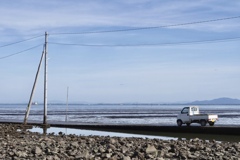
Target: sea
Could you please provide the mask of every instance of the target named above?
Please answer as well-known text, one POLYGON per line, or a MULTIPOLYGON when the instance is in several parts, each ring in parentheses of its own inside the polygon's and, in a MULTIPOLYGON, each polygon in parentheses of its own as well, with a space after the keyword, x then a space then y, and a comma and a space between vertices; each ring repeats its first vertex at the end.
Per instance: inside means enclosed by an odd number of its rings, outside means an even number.
MULTIPOLYGON (((86 123, 99 124, 133 124, 156 125, 176 125, 176 119, 177 115, 183 108, 189 105, 167 104, 169 105, 157 104, 67 104, 47 104, 47 121, 60 122, 86 123)), ((240 105, 198 105, 201 113, 212 114, 217 114, 219 118, 215 125, 236 125, 240 126, 240 105)), ((27 104, 0 104, 0 120, 6 120, 23 121, 25 116, 26 108, 27 110, 27 104)), ((44 106, 41 104, 36 105, 32 105, 30 111, 28 119, 30 121, 43 121, 44 106)))
MULTIPOLYGON (((181 112, 182 108, 189 105, 167 104, 169 105, 157 104, 71 104, 67 105, 63 104, 47 104, 47 122, 67 123, 100 124, 132 124, 155 125, 169 125, 176 126, 177 115, 181 112)), ((105 131, 77 129, 49 127, 45 132, 43 128, 35 127, 28 131, 42 133, 52 133, 57 134, 60 132, 67 135, 71 134, 87 136, 92 135, 105 136, 130 137, 153 138, 168 140, 187 139, 199 138, 209 140, 240 142, 240 136, 227 135, 210 135, 178 133, 158 133, 154 134, 146 133, 145 134, 139 133, 125 132, 125 133, 105 131)), ((199 105, 200 111, 201 113, 212 114, 217 114, 219 118, 215 125, 216 126, 240 126, 240 105, 199 105)), ((23 122, 27 108, 27 104, 0 104, 0 121, 5 122, 23 122)), ((30 111, 28 122, 31 121, 43 122, 44 107, 41 103, 37 105, 32 105, 30 111)), ((200 124, 192 124, 196 126, 200 124)))

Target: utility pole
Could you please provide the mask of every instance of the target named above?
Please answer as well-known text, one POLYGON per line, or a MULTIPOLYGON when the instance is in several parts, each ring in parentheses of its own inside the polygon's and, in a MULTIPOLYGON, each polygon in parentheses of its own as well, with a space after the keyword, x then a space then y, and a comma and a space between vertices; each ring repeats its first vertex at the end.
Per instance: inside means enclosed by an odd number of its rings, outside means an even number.
POLYGON ((44 77, 44 114, 43 121, 43 125, 47 125, 47 64, 48 58, 47 54, 48 50, 48 45, 47 47, 48 43, 47 45, 48 41, 48 35, 46 31, 45 34, 45 51, 44 49, 45 53, 45 62, 44 77))
POLYGON ((27 124, 27 120, 29 115, 32 102, 32 100, 35 89, 38 77, 42 62, 45 52, 43 50, 42 54, 38 68, 35 78, 35 79, 31 93, 27 109, 25 115, 24 121, 24 125, 26 125, 27 124))
POLYGON ((67 93, 66 106, 66 113, 65 122, 67 122, 68 118, 68 95, 69 87, 67 87, 67 93))

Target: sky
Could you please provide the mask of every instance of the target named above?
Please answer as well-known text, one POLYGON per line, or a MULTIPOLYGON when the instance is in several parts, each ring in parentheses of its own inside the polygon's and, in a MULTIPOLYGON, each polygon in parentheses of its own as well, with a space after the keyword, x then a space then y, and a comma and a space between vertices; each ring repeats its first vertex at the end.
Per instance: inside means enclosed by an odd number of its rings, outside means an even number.
MULTIPOLYGON (((188 102, 199 100, 206 100, 224 97, 236 98, 240 99, 240 90, 239 86, 240 78, 240 44, 240 1, 212 0, 205 1, 175 0, 113 0, 109 1, 103 0, 50 0, 0 0, 0 103, 24 103, 28 102, 39 63, 45 41, 44 33, 48 32, 48 68, 47 73, 48 85, 47 90, 49 103, 66 103, 67 89, 69 87, 69 102, 76 103, 165 103, 188 102)), ((44 65, 42 64, 39 77, 33 99, 34 101, 43 102, 44 65)))

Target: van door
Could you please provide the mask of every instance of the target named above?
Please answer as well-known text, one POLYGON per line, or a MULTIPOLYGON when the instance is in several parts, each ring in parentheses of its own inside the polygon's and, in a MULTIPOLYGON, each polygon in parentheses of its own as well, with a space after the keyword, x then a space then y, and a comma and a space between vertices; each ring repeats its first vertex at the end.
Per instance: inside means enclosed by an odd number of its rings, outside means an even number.
POLYGON ((189 107, 184 107, 181 112, 181 120, 184 122, 182 123, 186 123, 190 122, 189 117, 189 107))

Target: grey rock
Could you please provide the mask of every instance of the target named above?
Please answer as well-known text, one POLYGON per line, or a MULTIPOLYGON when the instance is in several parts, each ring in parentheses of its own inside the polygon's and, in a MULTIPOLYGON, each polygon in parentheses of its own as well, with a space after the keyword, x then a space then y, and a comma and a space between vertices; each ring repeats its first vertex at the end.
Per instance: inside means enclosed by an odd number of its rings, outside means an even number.
POLYGON ((146 148, 146 153, 150 154, 154 153, 152 154, 156 154, 157 150, 153 145, 148 145, 147 150, 146 148))
POLYGON ((110 138, 109 142, 112 144, 114 144, 118 141, 116 139, 112 138, 110 138))
POLYGON ((88 159, 90 156, 88 151, 84 151, 80 153, 75 156, 76 159, 83 158, 84 158, 88 159))
POLYGON ((124 156, 123 159, 124 160, 130 160, 132 159, 128 156, 124 156))
POLYGON ((116 150, 116 148, 113 144, 109 144, 109 146, 107 146, 113 150, 116 150))
POLYGON ((102 159, 115 160, 121 159, 130 160, 130 159, 135 160, 151 159, 162 160, 194 159, 219 160, 240 160, 240 143, 234 142, 226 142, 206 141, 197 138, 190 140, 167 140, 155 139, 133 138, 101 136, 88 136, 66 135, 62 133, 59 135, 50 134, 46 135, 24 131, 20 131, 17 129, 21 128, 21 125, 5 124, 0 124, 0 159, 14 159, 18 160, 27 159, 57 160, 62 159, 93 159, 98 160, 102 159))
POLYGON ((28 154, 24 151, 18 151, 16 155, 21 158, 23 158, 27 157, 28 154))
POLYGON ((76 148, 80 146, 79 145, 78 142, 72 142, 71 145, 72 146, 76 148))
POLYGON ((124 146, 123 145, 121 149, 122 153, 126 153, 128 150, 128 148, 124 146))
POLYGON ((34 150, 34 153, 38 155, 43 153, 42 152, 42 151, 37 145, 34 150))

